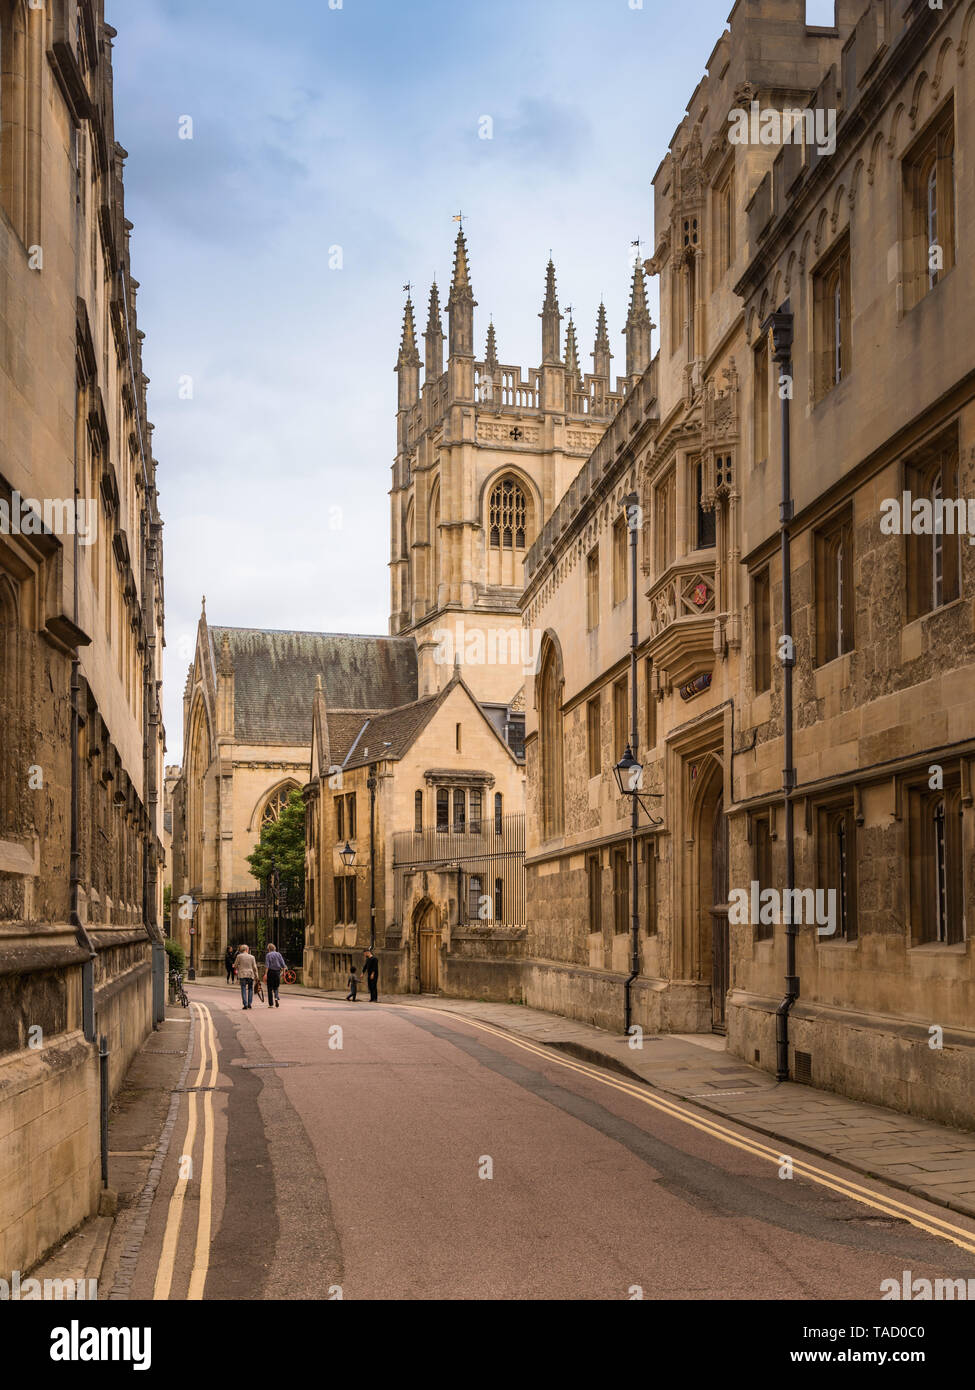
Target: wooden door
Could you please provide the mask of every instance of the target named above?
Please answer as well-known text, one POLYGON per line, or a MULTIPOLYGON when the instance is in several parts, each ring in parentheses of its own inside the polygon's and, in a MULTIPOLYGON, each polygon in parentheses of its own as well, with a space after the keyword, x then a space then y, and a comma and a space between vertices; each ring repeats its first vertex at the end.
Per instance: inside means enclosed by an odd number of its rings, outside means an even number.
POLYGON ((420 925, 419 938, 420 993, 439 993, 440 937, 440 933, 435 910, 429 907, 420 925))
POLYGON ((730 948, 728 914, 728 822, 723 810, 723 800, 719 799, 715 812, 712 833, 712 905, 710 910, 712 922, 712 1030, 723 1034, 726 1030, 726 998, 730 985, 730 948))

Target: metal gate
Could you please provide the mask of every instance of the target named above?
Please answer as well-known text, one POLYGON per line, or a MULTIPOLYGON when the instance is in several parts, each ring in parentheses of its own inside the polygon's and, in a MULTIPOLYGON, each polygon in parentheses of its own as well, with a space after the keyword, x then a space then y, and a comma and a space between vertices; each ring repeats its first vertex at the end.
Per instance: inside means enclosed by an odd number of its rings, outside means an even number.
POLYGON ((262 959, 269 942, 274 942, 289 966, 297 970, 302 969, 305 940, 304 894, 302 890, 282 891, 279 895, 258 891, 227 894, 228 944, 234 948, 246 941, 258 959, 262 959))

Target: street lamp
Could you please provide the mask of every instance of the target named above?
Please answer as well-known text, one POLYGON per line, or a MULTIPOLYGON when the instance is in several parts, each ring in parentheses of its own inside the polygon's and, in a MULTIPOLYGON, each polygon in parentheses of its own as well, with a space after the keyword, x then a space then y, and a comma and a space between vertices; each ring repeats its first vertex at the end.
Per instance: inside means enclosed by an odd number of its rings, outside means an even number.
POLYGON ((351 868, 354 864, 356 857, 356 852, 347 840, 344 848, 340 853, 340 857, 343 863, 347 868, 351 868))
POLYGON ((643 771, 643 766, 633 755, 630 745, 628 743, 623 755, 613 769, 621 795, 634 797, 649 819, 652 825, 657 826, 663 824, 663 819, 654 817, 643 800, 644 795, 649 799, 662 799, 662 794, 648 793, 641 794, 643 771))

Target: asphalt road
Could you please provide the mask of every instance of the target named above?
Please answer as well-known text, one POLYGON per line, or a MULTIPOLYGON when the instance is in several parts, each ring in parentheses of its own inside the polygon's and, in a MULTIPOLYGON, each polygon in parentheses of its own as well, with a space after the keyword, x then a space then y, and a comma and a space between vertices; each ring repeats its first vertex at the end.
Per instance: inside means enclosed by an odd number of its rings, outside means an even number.
POLYGON ((880 1299, 885 1278, 975 1278, 975 1223, 797 1150, 780 1155, 771 1142, 633 1081, 486 1025, 414 1005, 284 998, 280 1009, 243 1011, 235 994, 207 989, 194 998, 194 1049, 177 1122, 142 1246, 132 1297, 217 1300, 382 1299, 880 1299))

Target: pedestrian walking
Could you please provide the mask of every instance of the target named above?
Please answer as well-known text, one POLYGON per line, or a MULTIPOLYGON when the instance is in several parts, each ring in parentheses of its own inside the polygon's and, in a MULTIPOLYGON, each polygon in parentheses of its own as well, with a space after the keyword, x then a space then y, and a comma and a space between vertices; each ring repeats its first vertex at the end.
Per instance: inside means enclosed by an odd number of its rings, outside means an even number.
POLYGON ((234 978, 235 954, 232 946, 228 944, 225 954, 225 965, 227 976, 227 982, 232 983, 234 978))
POLYGON ((267 994, 267 1007, 280 1007, 279 988, 282 973, 286 967, 286 962, 274 943, 269 943, 265 958, 267 994))
POLYGON ((366 981, 369 989, 370 1002, 378 1002, 378 976, 379 964, 378 960, 371 950, 366 950, 363 967, 366 981))
POLYGON ((347 1001, 356 1002, 358 980, 357 975, 356 968, 352 965, 348 981, 349 993, 347 996, 347 1001))
POLYGON ((250 953, 248 944, 242 944, 238 949, 235 964, 237 975, 241 990, 243 1009, 251 1009, 253 1005, 253 996, 255 983, 258 978, 258 968, 256 958, 250 953))

